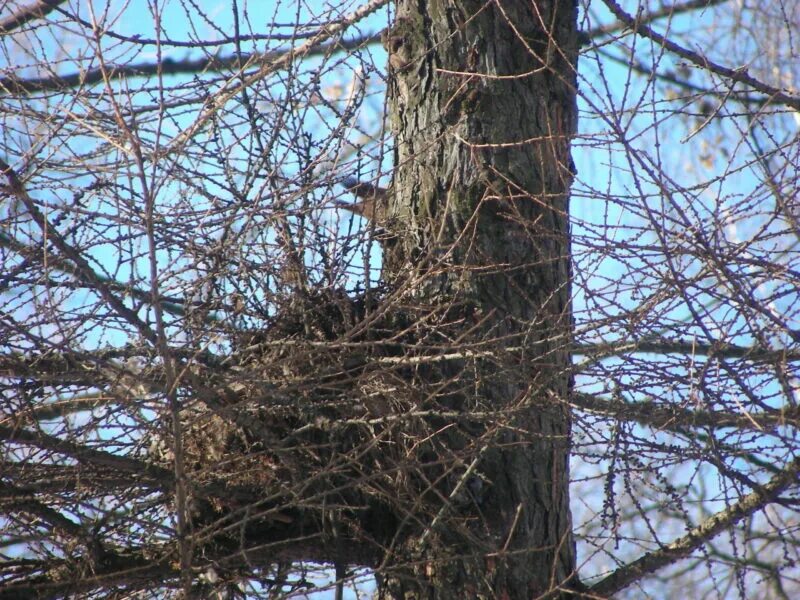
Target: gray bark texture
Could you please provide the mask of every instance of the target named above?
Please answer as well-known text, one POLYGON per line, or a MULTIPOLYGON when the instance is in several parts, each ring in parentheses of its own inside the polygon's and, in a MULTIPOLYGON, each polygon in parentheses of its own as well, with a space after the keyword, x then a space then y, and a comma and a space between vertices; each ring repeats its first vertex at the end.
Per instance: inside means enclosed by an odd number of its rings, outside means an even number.
POLYGON ((396 142, 396 167, 387 213, 397 235, 385 249, 385 277, 391 281, 411 281, 420 303, 441 311, 441 322, 461 322, 463 347, 486 351, 493 359, 468 359, 427 374, 431 378, 458 384, 458 393, 440 395, 439 405, 465 415, 464 422, 440 436, 462 468, 442 468, 437 489, 442 506, 392 553, 384 566, 380 594, 386 599, 504 598, 573 597, 578 588, 568 498, 570 358, 568 352, 571 324, 568 195, 573 175, 569 142, 576 129, 577 6, 572 0, 398 1, 396 23, 384 40, 390 53, 390 114, 396 142))

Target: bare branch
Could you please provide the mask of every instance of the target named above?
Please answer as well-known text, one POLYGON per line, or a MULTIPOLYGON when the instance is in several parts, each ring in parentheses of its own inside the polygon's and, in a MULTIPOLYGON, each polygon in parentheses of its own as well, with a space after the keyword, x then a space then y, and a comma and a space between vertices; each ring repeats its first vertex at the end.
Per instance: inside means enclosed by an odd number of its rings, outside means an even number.
POLYGON ((51 12, 66 0, 35 0, 31 5, 19 7, 16 11, 0 20, 0 34, 5 34, 21 27, 32 20, 42 18, 51 12))
MULTIPOLYGON (((105 81, 124 80, 142 77, 169 76, 214 73, 225 73, 254 70, 258 64, 275 65, 275 71, 290 66, 292 61, 286 61, 286 56, 291 54, 292 50, 278 50, 264 53, 248 53, 225 56, 216 56, 193 59, 181 59, 165 58, 160 63, 144 62, 136 64, 116 65, 109 69, 94 68, 78 73, 38 78, 28 78, 22 79, 12 76, 0 77, 0 91, 6 95, 29 95, 45 92, 63 91, 74 88, 91 86, 105 81)), ((303 56, 326 56, 334 52, 346 52, 380 41, 380 33, 329 42, 318 42, 307 50, 303 56)))
POLYGON ((759 489, 749 494, 728 508, 714 515, 693 529, 686 535, 658 550, 644 555, 635 561, 615 571, 610 575, 590 587, 590 592, 602 597, 607 597, 639 580, 644 576, 687 556, 717 535, 743 519, 764 508, 769 504, 776 501, 783 492, 797 485, 797 478, 800 471, 800 459, 796 459, 790 463, 777 475, 759 489))
POLYGON ((649 38, 666 49, 691 62, 699 67, 729 79, 733 82, 742 83, 768 96, 768 102, 771 104, 780 103, 800 111, 800 98, 756 79, 749 74, 746 67, 732 69, 713 62, 700 53, 686 49, 655 32, 649 27, 623 10, 615 0, 603 0, 611 12, 623 23, 634 32, 645 37, 649 38))
MULTIPOLYGON (((648 24, 663 18, 671 18, 687 12, 706 9, 716 5, 725 3, 731 0, 687 0, 686 2, 664 5, 659 9, 649 11, 639 17, 639 24, 648 24)), ((619 32, 629 27, 628 22, 620 20, 614 23, 606 24, 591 28, 586 34, 590 38, 605 36, 619 32)))
POLYGON ((576 408, 603 415, 622 421, 633 421, 656 429, 683 432, 697 428, 708 428, 712 429, 731 428, 764 432, 771 431, 783 427, 800 428, 800 407, 775 411, 765 414, 738 414, 722 411, 691 410, 670 404, 645 399, 635 402, 628 402, 594 395, 578 393, 573 396, 572 403, 576 408))

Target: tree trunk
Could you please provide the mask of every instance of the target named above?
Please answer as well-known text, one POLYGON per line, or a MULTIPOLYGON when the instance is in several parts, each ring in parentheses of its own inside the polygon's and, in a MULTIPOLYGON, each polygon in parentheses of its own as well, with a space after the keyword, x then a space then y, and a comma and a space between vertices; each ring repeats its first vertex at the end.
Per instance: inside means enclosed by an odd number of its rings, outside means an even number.
POLYGON ((570 357, 568 352, 571 331, 568 193, 573 175, 568 143, 576 128, 577 7, 571 0, 398 1, 396 24, 385 40, 390 54, 390 114, 396 142, 396 167, 388 211, 396 237, 386 248, 385 274, 392 281, 415 281, 413 293, 418 303, 442 312, 439 322, 458 323, 462 358, 423 372, 444 391, 428 404, 464 417, 441 424, 437 442, 449 450, 449 463, 440 453, 421 476, 431 483, 434 508, 406 528, 417 528, 391 551, 380 574, 382 598, 503 598, 568 597, 578 587, 568 499, 570 357))

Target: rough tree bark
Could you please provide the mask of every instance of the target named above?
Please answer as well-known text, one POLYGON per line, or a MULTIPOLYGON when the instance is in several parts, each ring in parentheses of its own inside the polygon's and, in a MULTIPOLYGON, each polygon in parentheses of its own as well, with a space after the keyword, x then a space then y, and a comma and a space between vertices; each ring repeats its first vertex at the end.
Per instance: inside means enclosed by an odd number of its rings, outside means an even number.
MULTIPOLYGON (((459 489, 452 485, 440 491, 451 503, 398 549, 382 582, 383 598, 501 598, 568 597, 580 585, 574 575, 575 559, 568 502, 569 394, 570 281, 568 191, 573 177, 568 143, 576 128, 577 7, 573 0, 398 1, 396 24, 385 40, 390 54, 390 111, 396 142, 396 166, 388 217, 402 224, 384 259, 387 279, 417 280, 419 302, 441 307, 443 317, 463 323, 462 343, 479 345, 495 339, 494 351, 508 349, 504 360, 461 361, 459 374, 464 392, 448 396, 439 403, 468 415, 460 434, 443 435, 464 465, 454 486, 468 491, 470 501, 458 505, 459 489), (491 420, 470 416, 479 411, 495 411, 491 420), (474 444, 463 441, 463 430, 472 431, 474 444)), ((444 377, 441 369, 429 377, 444 377)))
MULTIPOLYGON (((183 411, 181 436, 153 436, 146 458, 121 456, 23 427, 2 427, 0 439, 61 453, 80 464, 80 481, 106 485, 110 470, 139 475, 143 511, 150 511, 152 490, 163 489, 167 499, 183 480, 191 491, 187 521, 192 543, 170 540, 145 548, 117 549, 114 540, 75 533, 89 550, 33 565, 0 592, 0 597, 58 597, 122 585, 141 590, 163 580, 189 588, 190 569, 209 567, 221 585, 250 576, 256 566, 270 572, 276 595, 282 592, 293 562, 335 563, 340 580, 352 565, 374 567, 385 600, 568 597, 578 591, 568 498, 570 355, 571 316, 568 193, 572 178, 569 141, 576 128, 576 6, 573 0, 398 0, 395 26, 384 40, 390 52, 390 112, 397 145, 392 189, 381 212, 356 211, 379 222, 387 284, 372 307, 370 298, 300 288, 265 331, 235 339, 233 359, 188 361, 181 373, 182 397, 195 401, 183 411), (170 475, 176 447, 187 457, 182 477, 170 475)), ((11 167, 0 164, 10 189, 61 251, 78 265, 77 273, 133 325, 140 322, 34 205, 11 167)), ((162 396, 168 387, 156 369, 134 373, 116 366, 95 376, 115 389, 162 396)), ((62 362, 35 360, 42 382, 59 372, 68 386, 85 384, 86 370, 100 363, 66 350, 62 362)), ((70 526, 43 504, 33 516, 48 515, 57 529, 70 526)), ((186 594, 200 596, 217 584, 199 582, 186 594)), ((34 507, 23 484, 12 493, 34 507)))

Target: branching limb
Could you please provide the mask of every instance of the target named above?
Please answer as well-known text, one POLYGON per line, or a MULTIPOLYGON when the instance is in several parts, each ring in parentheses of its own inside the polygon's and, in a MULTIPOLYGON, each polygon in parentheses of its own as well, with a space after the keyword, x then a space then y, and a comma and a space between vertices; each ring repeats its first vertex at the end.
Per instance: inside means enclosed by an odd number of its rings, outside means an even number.
POLYGON ((572 399, 573 406, 581 410, 602 414, 623 421, 634 421, 644 425, 664 430, 679 431, 696 428, 731 428, 762 431, 769 430, 782 426, 800 426, 800 408, 794 407, 783 410, 776 410, 770 414, 741 414, 722 411, 694 410, 668 404, 645 401, 627 402, 591 394, 575 393, 572 399))
MULTIPOLYGON (((23 26, 25 24, 36 19, 42 18, 52 11, 61 4, 65 3, 65 0, 38 0, 30 5, 21 7, 16 11, 12 13, 0 20, 0 34, 8 33, 23 26)), ((5 3, 5 7, 9 6, 5 3)))
POLYGON ((689 555, 709 540, 734 525, 742 519, 751 515, 777 499, 781 494, 791 487, 797 485, 798 472, 800 472, 800 458, 796 458, 766 484, 743 498, 735 504, 711 517, 685 535, 659 550, 644 555, 635 561, 617 570, 590 588, 590 592, 600 597, 607 597, 621 590, 644 577, 689 555))
POLYGON ((751 76, 745 67, 733 69, 716 63, 700 53, 689 50, 671 41, 654 31, 640 20, 627 13, 615 0, 604 0, 605 5, 619 20, 636 33, 652 40, 664 48, 685 59, 706 71, 714 73, 735 82, 744 84, 768 96, 772 103, 780 103, 800 111, 800 98, 769 85, 751 76))

